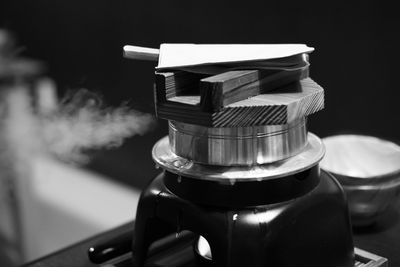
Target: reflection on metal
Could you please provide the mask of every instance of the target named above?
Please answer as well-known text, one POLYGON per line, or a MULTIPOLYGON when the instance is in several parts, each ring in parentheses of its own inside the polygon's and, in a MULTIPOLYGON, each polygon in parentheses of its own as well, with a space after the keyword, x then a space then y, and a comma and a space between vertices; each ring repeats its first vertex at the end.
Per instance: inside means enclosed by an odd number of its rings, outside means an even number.
POLYGON ((390 141, 372 136, 347 134, 345 135, 335 135, 327 137, 323 139, 327 152, 325 157, 321 162, 321 168, 333 174, 341 184, 347 196, 353 226, 363 226, 370 225, 378 221, 381 216, 387 211, 396 206, 399 200, 400 186, 400 146, 390 141))
POLYGON ((228 128, 210 128, 202 126, 172 121, 169 122, 169 137, 172 152, 181 157, 192 160, 197 163, 227 166, 253 165, 269 163, 281 160, 295 155, 301 152, 307 143, 307 136, 306 119, 302 118, 289 124, 228 128))
POLYGON ((276 178, 300 172, 310 168, 318 163, 322 158, 325 152, 324 146, 319 138, 312 133, 308 133, 308 141, 302 152, 287 159, 267 164, 263 164, 250 166, 215 166, 196 163, 181 157, 172 152, 169 143, 168 137, 164 137, 155 144, 152 152, 153 158, 158 165, 164 169, 180 175, 194 178, 224 182, 249 181, 253 180, 257 181, 276 178))
POLYGON ((337 175, 355 178, 376 178, 376 180, 388 176, 400 176, 400 146, 393 142, 373 136, 348 134, 344 135, 335 135, 323 138, 323 141, 327 149, 326 157, 321 162, 321 166, 326 170, 337 175))

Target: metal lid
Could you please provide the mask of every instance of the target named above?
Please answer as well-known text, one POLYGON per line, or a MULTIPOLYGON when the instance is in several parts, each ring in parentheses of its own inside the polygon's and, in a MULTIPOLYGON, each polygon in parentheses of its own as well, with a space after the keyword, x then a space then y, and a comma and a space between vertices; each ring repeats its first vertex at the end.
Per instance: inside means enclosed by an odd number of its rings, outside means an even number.
POLYGON ((320 139, 312 133, 308 133, 308 141, 302 152, 285 160, 278 161, 273 163, 247 166, 217 166, 201 164, 179 156, 172 152, 170 146, 168 137, 164 137, 154 145, 152 153, 153 158, 157 165, 170 172, 187 177, 224 182, 233 183, 237 181, 261 181, 267 179, 272 179, 300 172, 310 168, 315 165, 323 158, 325 151, 324 147, 320 139))

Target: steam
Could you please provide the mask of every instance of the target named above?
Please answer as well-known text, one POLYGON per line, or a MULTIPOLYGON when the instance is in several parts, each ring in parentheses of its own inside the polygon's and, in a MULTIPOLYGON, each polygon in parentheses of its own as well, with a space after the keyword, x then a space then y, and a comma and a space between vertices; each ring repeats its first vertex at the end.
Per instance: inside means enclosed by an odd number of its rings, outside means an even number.
POLYGON ((56 98, 54 83, 50 80, 41 80, 36 89, 36 97, 32 98, 27 87, 15 87, 2 93, 3 102, 0 106, 1 124, 3 129, 1 139, 16 153, 20 155, 32 155, 32 153, 45 153, 69 163, 82 164, 87 163, 90 159, 88 151, 100 149, 111 149, 121 146, 126 138, 136 135, 143 135, 154 126, 154 120, 152 115, 139 112, 133 109, 126 103, 116 107, 107 107, 100 96, 86 89, 70 92, 58 102, 56 98), (36 106, 30 104, 36 102, 36 106))
POLYGON ((152 127, 154 121, 151 115, 138 112, 129 107, 126 103, 116 107, 107 107, 100 96, 86 89, 83 89, 68 93, 59 102, 56 95, 56 87, 53 81, 40 75, 43 67, 39 62, 26 59, 18 56, 20 49, 14 47, 15 42, 10 32, 0 29, 0 150, 9 151, 6 155, 15 154, 23 155, 33 153, 48 153, 65 161, 79 163, 86 163, 89 159, 86 152, 90 150, 115 148, 121 145, 125 139, 137 134, 142 135, 152 127))
POLYGON ((65 161, 75 163, 85 163, 90 159, 86 152, 95 149, 108 149, 115 148, 121 145, 125 139, 134 135, 142 135, 146 132, 155 124, 152 115, 142 113, 131 109, 126 103, 118 107, 106 107, 103 102, 102 98, 98 95, 85 89, 82 89, 77 91, 68 93, 60 102, 53 112, 47 112, 40 117, 40 133, 47 148, 48 152, 65 161))

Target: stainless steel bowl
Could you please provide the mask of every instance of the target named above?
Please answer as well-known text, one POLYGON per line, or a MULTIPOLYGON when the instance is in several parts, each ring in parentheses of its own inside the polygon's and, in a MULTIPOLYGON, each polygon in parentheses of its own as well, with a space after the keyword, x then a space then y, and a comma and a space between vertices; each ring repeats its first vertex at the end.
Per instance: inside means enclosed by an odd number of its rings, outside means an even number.
POLYGON ((322 139, 326 149, 326 153, 324 158, 320 164, 321 168, 333 174, 341 184, 347 196, 352 222, 354 226, 364 226, 369 225, 377 221, 381 215, 399 200, 400 196, 400 146, 392 142, 371 136, 359 135, 338 135, 327 137, 322 139))

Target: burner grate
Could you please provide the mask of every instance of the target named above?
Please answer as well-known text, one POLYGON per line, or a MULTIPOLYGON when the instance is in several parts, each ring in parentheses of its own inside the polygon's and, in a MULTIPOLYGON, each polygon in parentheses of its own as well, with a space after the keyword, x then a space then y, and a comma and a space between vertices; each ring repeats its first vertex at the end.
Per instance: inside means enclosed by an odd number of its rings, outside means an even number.
POLYGON ((387 259, 371 253, 358 248, 355 248, 355 267, 387 267, 388 265, 388 261, 387 259))

